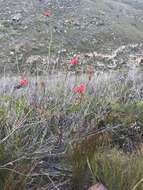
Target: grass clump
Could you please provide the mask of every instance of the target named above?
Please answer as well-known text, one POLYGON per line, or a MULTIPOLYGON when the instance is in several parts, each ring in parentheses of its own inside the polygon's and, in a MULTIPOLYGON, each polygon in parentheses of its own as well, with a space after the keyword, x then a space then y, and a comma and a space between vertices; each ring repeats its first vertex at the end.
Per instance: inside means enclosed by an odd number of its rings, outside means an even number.
POLYGON ((95 153, 93 157, 88 159, 88 165, 90 169, 92 178, 95 184, 96 183, 98 179, 100 181, 107 186, 108 189, 112 190, 116 189, 117 190, 122 190, 120 189, 127 190, 132 190, 134 189, 138 190, 142 190, 143 186, 142 182, 135 188, 136 184, 143 178, 143 171, 142 173, 143 167, 143 159, 142 154, 138 155, 133 154, 131 155, 127 155, 124 153, 115 149, 114 149, 106 151, 95 153))

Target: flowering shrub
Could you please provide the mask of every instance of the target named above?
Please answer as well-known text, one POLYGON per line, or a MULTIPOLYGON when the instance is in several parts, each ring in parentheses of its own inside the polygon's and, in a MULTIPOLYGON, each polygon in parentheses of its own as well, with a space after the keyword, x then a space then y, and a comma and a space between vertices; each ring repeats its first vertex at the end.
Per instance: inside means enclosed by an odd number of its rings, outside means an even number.
POLYGON ((86 85, 84 84, 80 84, 79 86, 74 88, 73 91, 74 92, 80 94, 81 94, 85 93, 86 89, 86 85))
POLYGON ((26 87, 28 84, 28 80, 26 79, 21 79, 19 82, 19 83, 22 87, 26 87))
POLYGON ((77 65, 78 63, 78 59, 79 58, 75 57, 71 59, 70 62, 71 65, 77 65))
POLYGON ((48 17, 52 16, 52 12, 49 10, 50 11, 46 11, 42 14, 47 17, 48 17))

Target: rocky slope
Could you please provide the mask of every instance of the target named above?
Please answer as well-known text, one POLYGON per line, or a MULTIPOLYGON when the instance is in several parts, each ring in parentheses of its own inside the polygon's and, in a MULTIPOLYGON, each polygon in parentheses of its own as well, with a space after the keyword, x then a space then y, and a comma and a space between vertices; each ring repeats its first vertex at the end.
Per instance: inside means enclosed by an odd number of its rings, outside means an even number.
MULTIPOLYGON (((57 53, 67 48, 68 52, 91 52, 95 51, 99 53, 109 53, 123 45, 142 43, 143 39, 143 4, 142 0, 100 0, 102 1, 94 0, 27 0, 23 1, 19 0, 0 0, 0 49, 1 47, 0 56, 0 69, 1 73, 4 71, 15 72, 22 71, 26 64, 30 63, 26 61, 32 56, 49 56, 54 55, 57 57, 57 53), (43 15, 44 11, 52 11, 52 15, 48 17, 43 15)), ((47 64, 47 60, 46 58, 45 64, 47 64)))

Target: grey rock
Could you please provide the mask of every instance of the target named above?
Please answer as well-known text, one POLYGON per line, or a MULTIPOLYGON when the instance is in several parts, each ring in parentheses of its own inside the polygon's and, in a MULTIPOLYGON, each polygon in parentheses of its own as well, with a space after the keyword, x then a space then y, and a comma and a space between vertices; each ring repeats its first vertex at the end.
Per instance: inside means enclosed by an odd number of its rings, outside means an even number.
POLYGON ((12 21, 15 22, 20 22, 22 18, 22 14, 20 13, 18 13, 12 16, 12 21))

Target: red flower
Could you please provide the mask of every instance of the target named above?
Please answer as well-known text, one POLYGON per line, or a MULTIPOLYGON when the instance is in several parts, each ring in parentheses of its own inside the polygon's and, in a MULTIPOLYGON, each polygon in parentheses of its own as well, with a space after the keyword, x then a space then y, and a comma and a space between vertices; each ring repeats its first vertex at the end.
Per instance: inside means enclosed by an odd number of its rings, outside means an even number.
POLYGON ((52 12, 50 11, 45 11, 43 14, 43 15, 48 17, 52 16, 52 12))
POLYGON ((74 88, 73 91, 74 92, 80 94, 81 94, 85 93, 86 89, 86 85, 84 84, 80 84, 80 86, 74 88))
POLYGON ((70 60, 70 64, 75 65, 79 64, 78 63, 78 59, 75 57, 70 60))
POLYGON ((24 87, 28 85, 28 80, 24 79, 21 79, 20 82, 19 82, 22 87, 24 87))

